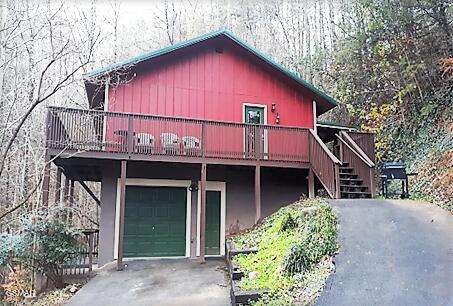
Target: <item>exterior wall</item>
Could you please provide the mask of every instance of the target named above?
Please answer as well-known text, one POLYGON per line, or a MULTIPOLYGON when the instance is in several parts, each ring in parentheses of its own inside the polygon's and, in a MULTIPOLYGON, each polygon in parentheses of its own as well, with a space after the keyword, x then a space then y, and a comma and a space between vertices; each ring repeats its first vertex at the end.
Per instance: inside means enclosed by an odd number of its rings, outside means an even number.
POLYGON ((313 128, 312 97, 308 91, 303 94, 265 69, 262 65, 255 62, 231 45, 224 46, 222 53, 217 52, 214 46, 209 45, 194 51, 189 51, 160 59, 157 64, 149 64, 146 69, 137 70, 135 77, 128 84, 117 87, 110 87, 109 93, 108 110, 112 111, 203 119, 236 122, 243 122, 243 103, 266 104, 268 109, 267 120, 268 124, 275 125, 277 112, 280 116, 280 126, 293 126, 313 128), (276 103, 276 112, 270 112, 272 103, 276 103))
MULTIPOLYGON (((232 234, 253 226, 255 210, 254 203, 254 171, 253 167, 208 166, 207 175, 208 181, 226 181, 226 235, 232 234)), ((265 217, 284 205, 290 204, 299 198, 300 194, 307 192, 306 171, 297 169, 286 169, 262 168, 262 216, 265 217)), ((101 198, 102 204, 101 215, 99 264, 103 265, 113 260, 113 254, 116 193, 116 183, 119 176, 119 165, 110 167, 111 171, 103 177, 101 198)), ((129 162, 127 174, 128 178, 171 179, 189 179, 197 183, 200 178, 200 165, 152 163, 133 163, 129 162)), ((192 192, 191 227, 191 246, 190 250, 191 258, 195 256, 197 241, 196 233, 197 199, 197 192, 192 192)))

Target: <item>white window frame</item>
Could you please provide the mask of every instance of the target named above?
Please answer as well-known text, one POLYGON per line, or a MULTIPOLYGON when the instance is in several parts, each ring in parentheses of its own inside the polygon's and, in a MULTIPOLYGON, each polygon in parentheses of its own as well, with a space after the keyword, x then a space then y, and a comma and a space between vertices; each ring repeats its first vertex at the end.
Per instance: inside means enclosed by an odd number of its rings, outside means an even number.
MULTIPOLYGON (((191 180, 171 180, 149 179, 142 179, 130 178, 126 180, 126 186, 153 187, 185 187, 187 191, 186 198, 186 245, 185 256, 157 257, 129 257, 123 260, 149 259, 153 259, 190 257, 190 247, 191 241, 190 237, 191 225, 191 192, 189 188, 191 184, 191 180)), ((117 182, 115 221, 114 252, 113 250, 115 261, 118 257, 119 228, 120 195, 121 183, 120 177, 117 182)))
MULTIPOLYGON (((220 255, 206 255, 206 257, 214 257, 225 256, 225 241, 226 209, 226 183, 219 181, 206 181, 206 191, 221 191, 220 208, 220 255)), ((197 208, 197 239, 196 256, 200 256, 200 236, 201 230, 200 232, 201 210, 201 187, 198 191, 197 208)), ((200 187, 201 182, 199 182, 200 187)))
MULTIPOLYGON (((267 110, 267 105, 263 104, 248 103, 247 101, 247 103, 243 103, 242 108, 242 122, 246 124, 245 110, 247 106, 252 107, 264 108, 264 125, 267 125, 268 123, 267 119, 268 115, 267 110)), ((268 154, 268 133, 267 129, 264 129, 264 154, 268 154)), ((244 151, 245 153, 246 145, 246 137, 245 132, 244 130, 243 143, 244 151)), ((267 155, 263 156, 266 160, 267 156, 267 155)))

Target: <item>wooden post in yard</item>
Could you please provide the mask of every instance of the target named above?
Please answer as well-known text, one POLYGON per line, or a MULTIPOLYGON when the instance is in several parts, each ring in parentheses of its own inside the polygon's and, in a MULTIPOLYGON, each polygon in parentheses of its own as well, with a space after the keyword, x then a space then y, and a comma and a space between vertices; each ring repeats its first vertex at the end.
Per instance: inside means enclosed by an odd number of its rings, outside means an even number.
POLYGON ((201 196, 200 219, 200 263, 205 263, 205 249, 206 241, 205 243, 206 223, 206 195, 207 165, 204 163, 202 163, 201 168, 201 183, 200 190, 201 196))
POLYGON ((312 169, 311 166, 308 170, 308 192, 309 198, 314 198, 315 196, 314 179, 314 174, 312 169))
POLYGON ((118 243, 117 266, 117 270, 119 271, 123 270, 123 257, 124 235, 124 224, 125 204, 126 182, 127 161, 123 160, 121 162, 121 166, 120 189, 120 198, 119 221, 119 232, 118 243))
POLYGON ((260 221, 261 217, 261 175, 260 166, 258 163, 255 167, 255 224, 256 224, 260 221))

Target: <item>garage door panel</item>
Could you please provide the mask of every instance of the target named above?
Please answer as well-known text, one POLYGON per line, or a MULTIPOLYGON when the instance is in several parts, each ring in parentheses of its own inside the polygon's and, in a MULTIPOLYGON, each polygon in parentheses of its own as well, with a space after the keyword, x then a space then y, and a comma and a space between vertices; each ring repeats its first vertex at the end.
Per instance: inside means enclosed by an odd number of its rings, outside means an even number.
POLYGON ((147 187, 127 186, 125 212, 125 230, 124 257, 147 257, 184 256, 186 244, 186 201, 187 189, 178 187, 147 187))

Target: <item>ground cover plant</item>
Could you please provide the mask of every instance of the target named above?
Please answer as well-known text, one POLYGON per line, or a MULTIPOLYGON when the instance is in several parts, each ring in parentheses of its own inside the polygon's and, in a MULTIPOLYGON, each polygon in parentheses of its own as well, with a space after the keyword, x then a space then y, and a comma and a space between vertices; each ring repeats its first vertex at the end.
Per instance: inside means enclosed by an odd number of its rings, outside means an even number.
POLYGON ((283 208, 264 220, 260 225, 245 233, 235 236, 232 240, 237 249, 258 248, 257 254, 244 254, 235 256, 233 260, 238 263, 245 274, 238 285, 245 290, 269 290, 270 293, 262 297, 255 305, 281 305, 306 304, 311 303, 317 296, 322 289, 327 278, 333 269, 331 257, 337 249, 336 216, 331 207, 324 199, 301 201, 283 208))

